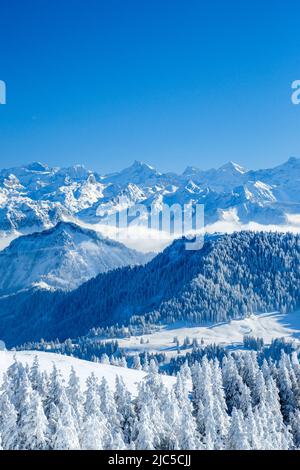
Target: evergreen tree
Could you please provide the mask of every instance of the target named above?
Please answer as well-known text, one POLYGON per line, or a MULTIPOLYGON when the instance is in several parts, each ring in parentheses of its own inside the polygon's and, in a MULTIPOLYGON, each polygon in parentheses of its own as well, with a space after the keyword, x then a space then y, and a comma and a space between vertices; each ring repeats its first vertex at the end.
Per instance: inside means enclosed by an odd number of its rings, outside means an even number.
POLYGON ((244 424, 244 420, 242 411, 235 408, 233 408, 232 413, 230 426, 229 430, 227 448, 231 450, 250 450, 250 446, 248 440, 248 435, 246 426, 244 424))
POLYGON ((152 423, 150 418, 149 413, 145 407, 143 407, 140 414, 139 419, 136 424, 135 433, 136 434, 135 445, 136 450, 155 450, 154 442, 155 432, 152 427, 152 423))
POLYGON ((75 450, 80 449, 79 437, 78 435, 76 422, 74 418, 74 412, 73 414, 71 408, 66 396, 66 401, 63 403, 57 423, 55 432, 52 438, 53 445, 53 449, 58 450, 75 450))
POLYGON ((99 388, 100 404, 100 409, 105 419, 106 419, 107 427, 109 431, 109 435, 107 441, 107 448, 111 449, 113 444, 114 439, 117 434, 121 434, 122 432, 120 424, 121 419, 121 415, 118 413, 116 403, 113 395, 111 391, 105 378, 103 377, 99 388))
POLYGON ((129 444, 132 438, 132 434, 135 416, 134 406, 132 402, 132 397, 129 391, 127 390, 122 377, 118 376, 116 378, 116 382, 114 398, 120 419, 120 424, 122 431, 124 440, 126 444, 129 444))
POLYGON ((139 356, 140 355, 136 354, 133 357, 133 364, 132 368, 137 370, 141 370, 142 368, 139 356))
POLYGON ((24 404, 19 426, 19 437, 22 449, 33 450, 44 450, 48 448, 48 423, 43 408, 41 399, 39 395, 36 391, 32 391, 32 393, 29 393, 24 404))
POLYGON ((80 382, 78 377, 73 367, 72 366, 69 378, 68 386, 66 390, 67 396, 72 409, 75 413, 75 416, 78 423, 81 423, 83 412, 83 397, 81 391, 80 382))
POLYGON ((14 406, 10 401, 7 391, 4 391, 0 396, 0 434, 2 438, 2 447, 6 450, 17 450, 19 447, 19 431, 17 425, 17 412, 14 406))

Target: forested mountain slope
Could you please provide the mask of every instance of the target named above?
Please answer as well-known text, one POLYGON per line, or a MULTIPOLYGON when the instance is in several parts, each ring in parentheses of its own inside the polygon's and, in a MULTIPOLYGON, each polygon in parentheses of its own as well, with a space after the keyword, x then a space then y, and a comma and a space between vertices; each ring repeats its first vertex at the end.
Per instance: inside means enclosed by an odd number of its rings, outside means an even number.
POLYGON ((44 338, 51 339, 58 337, 60 339, 84 334, 93 327, 134 322, 173 322, 180 319, 195 323, 223 321, 244 316, 251 312, 261 312, 278 310, 282 312, 294 310, 300 303, 300 235, 259 232, 241 232, 231 235, 210 236, 206 239, 203 248, 198 251, 185 250, 185 239, 178 240, 146 265, 120 269, 99 275, 70 293, 59 293, 45 292, 37 289, 0 299, 0 337, 10 344, 17 344, 29 340, 44 338))

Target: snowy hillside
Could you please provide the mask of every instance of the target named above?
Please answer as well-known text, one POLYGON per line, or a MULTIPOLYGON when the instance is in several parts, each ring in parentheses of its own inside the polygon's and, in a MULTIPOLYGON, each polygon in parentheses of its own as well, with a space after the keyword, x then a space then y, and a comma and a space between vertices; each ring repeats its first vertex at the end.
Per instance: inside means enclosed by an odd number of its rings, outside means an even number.
MULTIPOLYGON (((22 167, 0 170, 0 232, 2 237, 29 233, 51 227, 61 220, 71 220, 81 224, 92 224, 96 229, 107 233, 107 225, 112 224, 112 216, 118 211, 123 211, 137 203, 143 203, 149 208, 153 203, 158 211, 165 204, 190 204, 199 203, 205 205, 205 222, 208 231, 228 231, 251 228, 288 230, 299 231, 300 201, 300 159, 290 158, 287 162, 274 168, 261 170, 247 170, 236 163, 230 162, 217 169, 204 170, 188 167, 182 174, 168 173, 161 173, 147 164, 136 161, 128 168, 110 175, 101 175, 90 171, 79 165, 69 168, 51 168, 40 163, 35 163, 22 167)), ((147 228, 146 222, 140 221, 147 228)), ((152 242, 155 247, 157 242, 152 242)))
POLYGON ((247 318, 218 323, 211 325, 196 326, 180 323, 159 328, 155 333, 144 334, 142 343, 140 336, 132 336, 129 338, 112 338, 117 340, 120 347, 130 354, 139 353, 146 351, 150 353, 157 353, 164 352, 168 358, 178 355, 178 348, 181 354, 185 354, 192 349, 193 340, 197 340, 197 344, 208 345, 216 344, 231 349, 243 349, 243 337, 247 335, 257 338, 262 338, 265 344, 270 344, 273 339, 278 338, 285 338, 291 341, 295 341, 300 344, 300 311, 287 314, 281 314, 277 312, 255 315, 251 315, 247 318), (186 338, 189 338, 190 344, 182 347, 186 338), (174 338, 178 340, 179 348, 174 342, 174 338))
POLYGON ((85 229, 72 223, 60 222, 53 228, 17 238, 7 248, 0 252, 0 295, 6 295, 36 285, 45 288, 73 289, 97 274, 128 265, 140 264, 146 262, 150 257, 132 250, 117 242, 110 240, 91 230, 85 229))
MULTIPOLYGON (((127 388, 132 394, 136 394, 138 383, 142 381, 145 377, 146 373, 142 371, 86 361, 66 356, 50 353, 35 351, 23 351, 19 352, 11 351, 0 351, 0 387, 3 374, 14 361, 14 358, 25 366, 31 367, 36 356, 38 359, 41 371, 45 371, 50 374, 54 363, 61 372, 64 379, 67 383, 72 367, 79 378, 83 391, 86 386, 86 381, 90 374, 94 373, 97 379, 101 380, 104 376, 112 390, 114 390, 117 376, 122 378, 127 388)), ((175 378, 167 376, 163 378, 165 385, 170 386, 174 385, 175 378)))

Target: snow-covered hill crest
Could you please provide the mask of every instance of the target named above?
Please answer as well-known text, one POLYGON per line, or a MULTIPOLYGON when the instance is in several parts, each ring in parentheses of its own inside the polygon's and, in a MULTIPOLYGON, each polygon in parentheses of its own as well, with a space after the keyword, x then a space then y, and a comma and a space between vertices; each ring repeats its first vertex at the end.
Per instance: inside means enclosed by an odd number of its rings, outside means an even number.
MULTIPOLYGON (((117 376, 123 379, 126 386, 131 393, 137 394, 137 385, 145 378, 146 373, 140 370, 137 370, 114 366, 107 364, 96 363, 62 355, 44 352, 34 351, 0 351, 0 385, 1 387, 2 376, 9 366, 16 360, 24 365, 31 367, 35 359, 38 358, 41 371, 51 373, 54 363, 61 372, 63 378, 67 383, 72 367, 76 372, 83 391, 86 386, 86 380, 92 372, 100 382, 104 376, 107 381, 111 389, 114 390, 117 376)), ((163 378, 165 384, 170 387, 175 383, 175 378, 167 376, 163 378)))

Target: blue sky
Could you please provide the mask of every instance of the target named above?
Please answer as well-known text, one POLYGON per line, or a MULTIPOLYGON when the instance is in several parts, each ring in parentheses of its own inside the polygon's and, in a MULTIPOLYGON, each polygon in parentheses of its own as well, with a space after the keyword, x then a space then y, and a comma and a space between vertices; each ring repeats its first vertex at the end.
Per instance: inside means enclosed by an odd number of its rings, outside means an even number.
POLYGON ((0 79, 7 83, 7 104, 0 107, 0 165, 6 167, 37 160, 53 165, 68 165, 82 163, 101 172, 113 171, 127 166, 135 159, 150 163, 163 170, 182 171, 188 164, 208 169, 232 160, 250 168, 267 167, 281 163, 290 156, 300 156, 300 106, 291 105, 291 81, 300 78, 300 5, 293 1, 254 1, 134 0, 62 0, 58 2, 45 0, 1 2, 0 29, 0 79))

